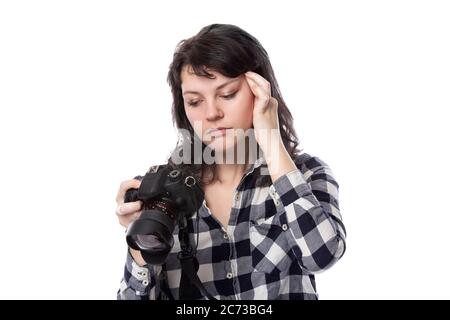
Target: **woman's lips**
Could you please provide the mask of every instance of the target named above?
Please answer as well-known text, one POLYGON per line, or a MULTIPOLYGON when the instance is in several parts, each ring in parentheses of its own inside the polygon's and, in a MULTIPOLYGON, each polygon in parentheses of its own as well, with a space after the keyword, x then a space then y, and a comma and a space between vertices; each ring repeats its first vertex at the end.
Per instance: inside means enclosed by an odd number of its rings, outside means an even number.
POLYGON ((224 135, 226 135, 227 130, 229 130, 232 128, 221 128, 219 129, 214 129, 209 131, 209 135, 212 137, 220 137, 224 135))

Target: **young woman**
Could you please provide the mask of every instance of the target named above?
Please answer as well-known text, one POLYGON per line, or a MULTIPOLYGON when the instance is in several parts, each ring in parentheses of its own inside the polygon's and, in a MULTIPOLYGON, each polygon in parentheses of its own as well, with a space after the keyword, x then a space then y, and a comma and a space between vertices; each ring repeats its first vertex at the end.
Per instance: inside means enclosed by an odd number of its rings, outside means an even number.
MULTIPOLYGON (((293 125, 293 119, 281 95, 266 51, 252 35, 233 25, 215 24, 204 27, 195 37, 180 42, 174 54, 168 76, 173 96, 172 114, 176 127, 184 133, 183 154, 188 146, 193 150, 196 139, 201 141, 200 161, 175 162, 172 156, 168 165, 176 166, 196 177, 204 192, 204 201, 194 216, 188 220, 188 228, 195 246, 199 265, 198 277, 209 294, 218 299, 318 299, 314 274, 329 268, 345 253, 345 231, 338 205, 338 185, 329 166, 325 162, 298 149, 298 141, 293 125), (215 161, 205 161, 204 156, 206 150, 211 150, 215 161), (245 151, 239 160, 237 149, 243 145, 245 151), (256 144, 256 156, 252 157, 250 152, 256 144)), ((149 265, 138 251, 129 248, 126 261, 125 273, 118 294, 118 299, 179 299, 181 268, 177 255, 181 249, 174 231, 174 245, 163 265, 149 265)), ((131 179, 121 184, 116 200, 118 204, 116 212, 122 225, 126 227, 141 214, 142 201, 124 203, 124 193, 130 188, 139 188, 140 180, 131 179)), ((179 144, 175 149, 174 154, 181 148, 179 144)), ((198 151, 189 160, 199 156, 198 151)), ((204 299, 203 294, 193 298, 204 299)))

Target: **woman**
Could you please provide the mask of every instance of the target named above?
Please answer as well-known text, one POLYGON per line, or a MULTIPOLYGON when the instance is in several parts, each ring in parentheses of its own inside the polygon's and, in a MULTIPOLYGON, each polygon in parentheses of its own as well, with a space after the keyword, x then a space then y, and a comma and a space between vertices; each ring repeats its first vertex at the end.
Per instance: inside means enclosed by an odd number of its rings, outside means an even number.
MULTIPOLYGON (((314 274, 329 268, 345 253, 345 231, 338 205, 338 185, 328 165, 318 158, 298 150, 298 141, 293 125, 292 117, 281 95, 267 53, 256 38, 234 25, 214 24, 205 27, 194 37, 181 41, 175 52, 168 76, 173 96, 172 112, 175 125, 184 134, 183 144, 176 147, 168 164, 182 169, 196 177, 204 192, 205 200, 196 214, 189 221, 188 226, 199 264, 198 277, 209 294, 218 299, 317 299, 314 274), (194 150, 194 143, 201 140, 200 162, 195 160, 199 153, 192 153, 181 162, 173 155, 180 154, 186 156, 187 149, 194 150), (214 161, 204 161, 209 149, 214 161), (237 151, 243 144, 245 152, 239 158, 237 151), (256 145, 256 155, 251 152, 256 145)), ((128 249, 125 272, 118 295, 118 299, 179 299, 181 268, 177 257, 180 247, 175 231, 175 244, 163 265, 148 265, 137 250, 128 249)), ((126 227, 141 214, 142 202, 123 203, 126 189, 139 187, 140 181, 134 179, 122 182, 116 199, 118 204, 117 213, 120 223, 126 227)), ((192 298, 206 298, 201 294, 192 298)))

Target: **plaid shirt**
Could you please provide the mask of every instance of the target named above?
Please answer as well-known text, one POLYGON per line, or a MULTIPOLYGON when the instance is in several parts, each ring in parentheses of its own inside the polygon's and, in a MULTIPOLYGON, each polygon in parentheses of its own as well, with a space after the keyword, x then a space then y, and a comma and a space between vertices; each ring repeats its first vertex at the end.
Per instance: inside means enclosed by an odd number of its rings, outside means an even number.
MULTIPOLYGON (((204 201, 199 211, 198 231, 196 215, 187 221, 193 243, 199 238, 196 256, 200 265, 198 275, 206 290, 217 299, 243 300, 260 299, 318 299, 314 275, 332 266, 345 252, 345 230, 339 209, 338 196, 338 185, 329 166, 317 157, 304 153, 294 159, 297 169, 280 177, 268 187, 255 187, 254 169, 265 166, 260 158, 247 170, 234 193, 228 227, 226 231, 210 212, 204 201)), ((138 266, 128 252, 125 267, 125 273, 117 295, 118 299, 163 299, 168 297, 178 299, 181 270, 177 255, 180 250, 177 227, 174 231, 175 244, 165 263, 160 266, 147 265, 143 267, 138 266)))

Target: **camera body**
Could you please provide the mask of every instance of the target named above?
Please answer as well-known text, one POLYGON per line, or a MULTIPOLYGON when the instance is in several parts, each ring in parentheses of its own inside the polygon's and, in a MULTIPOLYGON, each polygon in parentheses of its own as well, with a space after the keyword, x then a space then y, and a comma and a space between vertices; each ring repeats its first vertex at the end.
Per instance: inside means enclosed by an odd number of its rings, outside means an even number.
MULTIPOLYGON (((195 178, 191 175, 183 174, 181 170, 172 168, 167 165, 165 166, 155 166, 150 169, 142 179, 139 189, 128 189, 125 195, 125 202, 141 200, 143 203, 143 211, 140 217, 131 223, 127 229, 126 238, 128 245, 132 248, 140 251, 145 261, 151 264, 162 264, 174 245, 173 232, 177 223, 181 228, 186 226, 186 218, 191 217, 200 207, 204 198, 203 190, 199 186, 195 178)), ((142 177, 136 177, 138 180, 142 177)))

